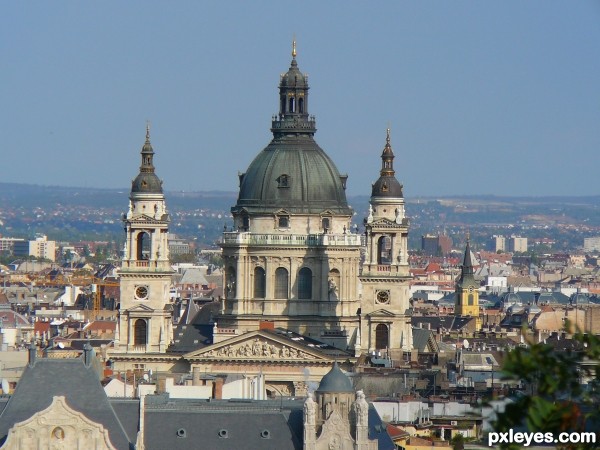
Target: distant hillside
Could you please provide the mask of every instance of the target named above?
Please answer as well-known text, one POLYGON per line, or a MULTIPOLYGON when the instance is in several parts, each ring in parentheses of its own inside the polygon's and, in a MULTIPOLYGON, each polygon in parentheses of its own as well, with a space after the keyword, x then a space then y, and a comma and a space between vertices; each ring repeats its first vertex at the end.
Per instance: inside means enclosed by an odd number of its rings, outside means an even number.
MULTIPOLYGON (((583 244, 583 237, 600 234, 600 196, 574 197, 515 197, 470 195, 466 196, 415 197, 406 199, 407 214, 412 222, 408 241, 411 248, 419 249, 421 234, 444 232, 455 237, 460 243, 469 228, 474 243, 483 246, 492 234, 518 234, 532 238, 551 238, 567 249, 583 244)), ((60 240, 95 239, 110 239, 116 241, 122 239, 121 214, 127 210, 129 189, 108 189, 33 185, 29 184, 0 183, 0 235, 29 238, 38 232, 47 234, 50 238, 60 240)), ((198 192, 166 191, 167 204, 172 217, 171 231, 181 236, 196 240, 203 245, 214 245, 225 227, 231 227, 230 207, 236 203, 237 193, 220 191, 198 192)), ((369 195, 348 196, 348 201, 355 211, 354 223, 362 231, 362 222, 368 211, 369 195)))

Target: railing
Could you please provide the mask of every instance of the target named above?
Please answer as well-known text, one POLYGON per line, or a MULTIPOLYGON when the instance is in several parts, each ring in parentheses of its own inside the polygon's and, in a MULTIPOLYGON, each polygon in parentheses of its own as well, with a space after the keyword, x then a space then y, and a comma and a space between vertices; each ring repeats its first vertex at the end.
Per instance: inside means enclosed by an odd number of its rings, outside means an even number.
POLYGON ((145 261, 135 261, 135 266, 138 267, 149 267, 149 261, 143 260, 145 261))
POLYGON ((278 246, 358 246, 362 245, 362 235, 352 234, 343 234, 339 235, 329 234, 311 234, 307 235, 289 234, 256 234, 248 232, 225 232, 220 243, 227 244, 236 244, 278 246))
POLYGON ((134 353, 145 353, 146 351, 146 345, 134 345, 129 347, 129 352, 134 353))

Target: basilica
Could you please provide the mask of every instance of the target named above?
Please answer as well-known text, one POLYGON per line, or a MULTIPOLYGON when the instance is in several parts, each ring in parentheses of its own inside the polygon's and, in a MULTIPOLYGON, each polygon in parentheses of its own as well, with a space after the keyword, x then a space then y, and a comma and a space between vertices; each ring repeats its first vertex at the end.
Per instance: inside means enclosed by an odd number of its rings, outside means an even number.
MULTIPOLYGON (((132 183, 129 206, 122 218, 127 236, 121 270, 121 293, 118 336, 110 356, 116 370, 154 368, 169 373, 236 373, 248 378, 261 372, 263 391, 289 395, 306 395, 308 381, 318 382, 329 370, 335 360, 347 371, 361 355, 380 352, 397 361, 407 357, 413 347, 409 314, 408 222, 406 218, 402 184, 397 180, 389 128, 380 154, 381 170, 373 175, 369 210, 362 229, 352 226, 353 211, 346 199, 347 176, 339 172, 334 162, 316 142, 316 119, 310 112, 308 76, 300 70, 294 41, 290 67, 279 80, 279 111, 271 122, 272 140, 239 176, 239 195, 232 208, 233 228, 224 231, 221 242, 224 265, 224 296, 205 308, 211 312, 181 321, 173 316, 173 305, 168 296, 172 271, 169 262, 167 237, 170 220, 162 184, 155 172, 149 129, 142 149, 140 171, 132 183)), ((374 144, 373 159, 379 154, 374 144)))

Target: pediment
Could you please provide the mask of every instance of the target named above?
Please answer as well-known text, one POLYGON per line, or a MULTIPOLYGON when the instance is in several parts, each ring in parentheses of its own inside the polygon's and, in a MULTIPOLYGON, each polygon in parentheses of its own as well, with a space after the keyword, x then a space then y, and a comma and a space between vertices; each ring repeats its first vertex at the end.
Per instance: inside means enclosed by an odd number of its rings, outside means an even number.
POLYGON ((370 224, 371 227, 392 228, 396 228, 400 225, 399 224, 392 220, 390 220, 386 218, 378 218, 374 220, 370 224))
POLYGON ((304 346, 296 344, 293 341, 259 330, 236 336, 222 342, 191 352, 184 357, 187 359, 201 359, 203 358, 233 360, 255 360, 302 361, 309 360, 316 361, 320 360, 329 361, 329 358, 316 349, 309 349, 304 346))
POLYGON ((141 214, 137 215, 134 215, 130 220, 130 221, 135 223, 135 222, 147 224, 164 224, 165 220, 160 220, 164 218, 164 216, 160 219, 156 219, 155 217, 145 214, 141 214))
POLYGON ((106 450, 116 450, 110 441, 108 431, 102 424, 94 422, 81 413, 71 408, 66 402, 65 397, 61 396, 54 396, 51 404, 45 409, 36 413, 28 419, 14 424, 10 429, 3 449, 46 448, 90 448, 106 450))
POLYGON ((388 317, 393 318, 391 317, 396 317, 396 314, 384 309, 380 309, 376 310, 366 314, 366 317, 388 317))
POLYGON ((155 310, 144 304, 138 304, 124 311, 129 313, 134 312, 152 312, 155 310))

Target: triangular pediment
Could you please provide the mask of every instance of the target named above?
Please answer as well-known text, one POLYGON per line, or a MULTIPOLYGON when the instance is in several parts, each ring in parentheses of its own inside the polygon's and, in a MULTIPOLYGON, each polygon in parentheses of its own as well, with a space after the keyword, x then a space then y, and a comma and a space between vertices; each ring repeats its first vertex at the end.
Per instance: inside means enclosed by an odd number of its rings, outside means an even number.
POLYGON ((125 311, 130 313, 133 312, 152 312, 155 310, 144 304, 139 304, 130 308, 125 310, 125 311))
POLYGON ((280 215, 290 215, 290 212, 288 210, 284 209, 280 209, 275 212, 275 215, 279 216, 280 215))
POLYGON ((146 214, 140 214, 133 216, 130 220, 130 222, 134 223, 155 224, 163 224, 167 221, 163 220, 157 219, 153 217, 146 214))
POLYGON ((287 361, 308 360, 319 361, 317 360, 329 361, 330 359, 316 348, 308 348, 293 341, 265 331, 259 330, 243 334, 189 353, 184 357, 187 359, 200 359, 204 358, 232 360, 268 360, 287 361))
POLYGON ((392 228, 396 228, 400 225, 399 224, 392 220, 385 218, 378 218, 373 220, 370 225, 371 227, 392 228))
POLYGON ((384 309, 379 309, 377 310, 376 310, 366 314, 366 317, 396 317, 396 314, 384 309))

